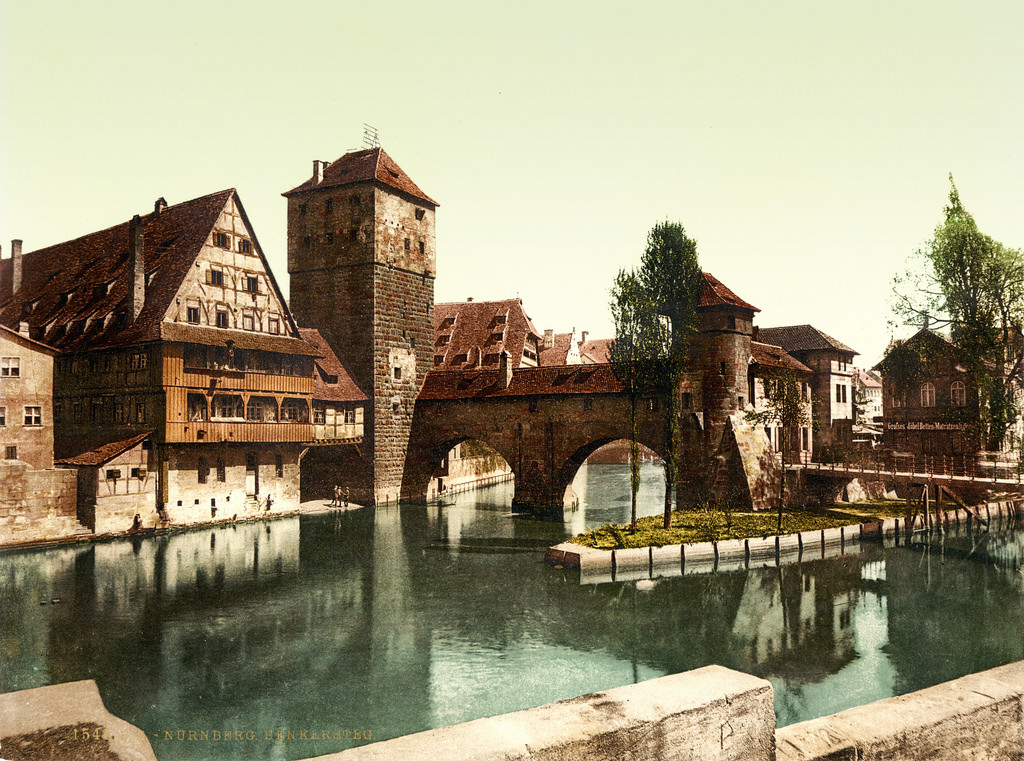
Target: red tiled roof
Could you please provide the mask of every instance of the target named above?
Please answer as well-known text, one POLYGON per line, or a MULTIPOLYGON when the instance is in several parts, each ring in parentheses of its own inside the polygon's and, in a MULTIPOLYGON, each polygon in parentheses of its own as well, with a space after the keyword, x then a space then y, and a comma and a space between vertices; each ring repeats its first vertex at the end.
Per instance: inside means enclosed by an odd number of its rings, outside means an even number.
POLYGON ((437 203, 423 192, 393 160, 380 147, 348 153, 325 167, 321 182, 317 185, 312 176, 302 184, 282 194, 286 196, 314 189, 343 186, 362 182, 375 181, 403 192, 436 207, 437 203))
POLYGON ((427 374, 418 399, 427 401, 478 398, 499 398, 503 397, 622 393, 623 389, 622 383, 615 377, 609 364, 539 367, 523 367, 514 371, 511 382, 507 388, 499 389, 497 385, 498 370, 431 371, 427 374))
POLYGON ((858 384, 866 388, 881 388, 883 383, 872 373, 859 368, 855 368, 855 371, 858 384))
POLYGON ((551 335, 553 344, 550 348, 543 348, 542 342, 538 353, 540 366, 544 366, 565 365, 567 356, 570 347, 570 343, 573 333, 560 333, 551 335))
POLYGON ((611 350, 613 339, 594 339, 583 342, 580 348, 580 352, 591 359, 596 363, 609 363, 611 360, 611 350))
POLYGON ((751 341, 751 356, 754 362, 761 367, 769 369, 784 369, 802 373, 813 373, 811 369, 801 362, 793 357, 780 347, 756 341, 751 341))
POLYGON ((859 353, 816 328, 808 324, 804 325, 769 328, 759 328, 758 335, 760 340, 775 345, 780 346, 790 353, 802 351, 833 350, 853 354, 859 353))
POLYGON ((523 309, 520 298, 500 301, 472 301, 436 304, 434 311, 434 365, 436 369, 455 369, 497 366, 501 351, 508 351, 514 367, 519 367, 529 336, 536 340, 540 338, 532 322, 523 309))
POLYGON ((738 307, 756 312, 760 311, 758 308, 743 300, 711 274, 707 272, 702 272, 704 281, 702 285, 698 307, 732 306, 738 307))
POLYGON ((319 356, 319 350, 301 339, 283 335, 272 335, 252 331, 230 330, 186 323, 165 323, 160 324, 160 336, 164 341, 197 343, 213 346, 226 346, 229 342, 236 348, 241 349, 258 350, 304 356, 319 356))
POLYGON ((326 340, 316 328, 300 328, 298 328, 303 339, 315 347, 323 355, 316 360, 316 372, 314 376, 313 400, 348 402, 364 401, 368 399, 351 378, 347 371, 326 340))
POLYGON ((86 466, 94 466, 101 465, 129 450, 150 436, 151 432, 147 431, 136 435, 130 438, 104 444, 96 448, 78 455, 55 460, 55 464, 86 466))

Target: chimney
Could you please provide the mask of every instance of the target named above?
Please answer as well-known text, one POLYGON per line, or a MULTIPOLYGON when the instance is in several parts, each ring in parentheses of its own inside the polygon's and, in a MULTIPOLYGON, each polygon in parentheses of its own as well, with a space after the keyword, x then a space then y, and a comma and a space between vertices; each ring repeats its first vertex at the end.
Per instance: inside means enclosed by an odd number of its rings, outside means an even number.
POLYGON ((589 331, 582 331, 581 334, 581 343, 586 343, 589 333, 589 331))
POLYGON ((19 290, 22 280, 22 245, 23 241, 19 239, 13 239, 12 244, 12 295, 19 290))
POLYGON ((323 180, 323 172, 327 162, 317 160, 313 160, 313 181, 314 185, 319 185, 323 180))
POLYGON ((129 295, 129 310, 132 321, 136 320, 142 310, 145 300, 146 285, 144 251, 144 228, 140 215, 135 215, 132 219, 129 226, 129 246, 130 250, 129 263, 129 275, 131 279, 129 295))
POLYGON ((513 373, 513 369, 510 360, 510 355, 507 350, 503 350, 499 358, 498 378, 497 383, 499 389, 506 389, 510 385, 513 373))
POLYGON ((19 321, 18 331, 22 336, 29 337, 30 333, 30 327, 28 322, 24 321, 19 321))
POLYGON ((543 344, 543 348, 548 349, 553 348, 554 342, 554 337, 553 329, 546 329, 544 332, 543 344))
POLYGON ((154 214, 158 215, 166 208, 168 204, 164 197, 159 197, 156 201, 154 205, 154 214))

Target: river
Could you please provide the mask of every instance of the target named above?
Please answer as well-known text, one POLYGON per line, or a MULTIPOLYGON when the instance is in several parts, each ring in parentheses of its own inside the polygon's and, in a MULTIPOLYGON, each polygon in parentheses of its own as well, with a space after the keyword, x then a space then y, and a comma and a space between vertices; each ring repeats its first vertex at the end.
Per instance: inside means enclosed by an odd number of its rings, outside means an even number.
MULTIPOLYGON (((761 676, 774 684, 777 720, 783 725, 913 690, 1024 657, 1022 635, 1024 534, 1011 528, 944 538, 932 548, 883 547, 865 541, 853 555, 778 568, 620 583, 581 584, 579 573, 543 565, 543 549, 587 526, 629 519, 627 467, 607 465, 583 468, 575 486, 583 505, 557 524, 515 518, 510 511, 511 483, 457 496, 451 504, 354 510, 0 555, 1 691, 95 678, 108 709, 146 731, 159 759, 299 759, 434 727, 524 708, 715 663, 761 676)), ((643 512, 658 512, 663 494, 656 465, 645 465, 643 512)))

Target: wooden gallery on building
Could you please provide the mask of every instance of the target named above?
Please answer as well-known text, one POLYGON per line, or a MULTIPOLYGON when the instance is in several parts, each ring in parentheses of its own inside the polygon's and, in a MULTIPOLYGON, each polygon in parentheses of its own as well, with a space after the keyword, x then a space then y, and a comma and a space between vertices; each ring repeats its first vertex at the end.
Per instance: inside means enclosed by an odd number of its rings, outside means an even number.
MULTIPOLYGON (((17 241, 11 258, 0 261, 0 323, 37 343, 54 348, 52 420, 55 464, 79 470, 78 518, 95 534, 295 510, 299 505, 299 464, 305 448, 314 441, 314 371, 325 361, 324 352, 301 337, 235 190, 227 190, 173 206, 158 200, 151 213, 80 238, 22 255, 17 241)), ((355 402, 363 396, 345 376, 343 393, 330 400, 340 408, 346 393, 355 402)), ((354 438, 359 433, 354 425, 344 430, 354 438)))

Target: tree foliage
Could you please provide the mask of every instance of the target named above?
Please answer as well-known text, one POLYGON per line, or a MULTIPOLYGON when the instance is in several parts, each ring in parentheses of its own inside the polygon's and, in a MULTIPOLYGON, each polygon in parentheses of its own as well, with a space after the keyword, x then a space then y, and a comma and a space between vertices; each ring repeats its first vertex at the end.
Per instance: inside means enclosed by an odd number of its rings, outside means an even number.
MULTIPOLYGON (((897 321, 907 325, 925 324, 941 330, 948 329, 952 340, 959 350, 959 358, 979 392, 979 429, 989 449, 1000 449, 1018 413, 1017 391, 1024 380, 1022 365, 1024 358, 1024 257, 1019 249, 1010 249, 979 230, 974 219, 964 208, 951 175, 949 201, 944 210, 944 221, 935 230, 933 239, 912 258, 906 272, 894 280, 894 313, 897 321)), ((887 383, 896 377, 887 373, 887 383)))
POLYGON ((640 460, 637 424, 637 406, 640 397, 656 385, 658 359, 665 351, 666 343, 663 330, 650 295, 637 274, 620 270, 611 291, 611 309, 615 335, 611 346, 610 359, 615 376, 625 385, 630 404, 631 528, 635 530, 637 517, 637 494, 640 484, 640 460))
POLYGON ((763 378, 765 393, 765 404, 757 411, 750 410, 745 413, 746 420, 754 425, 773 426, 780 428, 782 442, 780 447, 782 462, 779 499, 778 500, 778 530, 781 534, 784 508, 786 465, 786 454, 791 448, 790 438, 791 432, 806 427, 816 427, 816 423, 811 414, 811 400, 804 394, 803 385, 793 370, 779 368, 767 372, 763 378))
POLYGON ((650 230, 639 270, 619 273, 612 291, 612 310, 616 333, 612 348, 612 363, 617 376, 625 384, 631 400, 632 422, 631 451, 634 468, 631 474, 634 523, 636 491, 639 486, 639 460, 636 442, 636 402, 644 393, 657 393, 665 399, 665 433, 664 448, 666 485, 664 523, 666 528, 670 526, 672 497, 677 478, 680 440, 679 421, 679 389, 686 363, 689 340, 696 328, 701 276, 695 241, 688 237, 682 224, 666 221, 656 225, 650 230))

